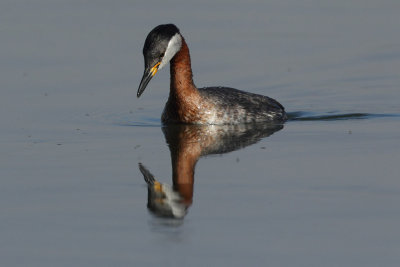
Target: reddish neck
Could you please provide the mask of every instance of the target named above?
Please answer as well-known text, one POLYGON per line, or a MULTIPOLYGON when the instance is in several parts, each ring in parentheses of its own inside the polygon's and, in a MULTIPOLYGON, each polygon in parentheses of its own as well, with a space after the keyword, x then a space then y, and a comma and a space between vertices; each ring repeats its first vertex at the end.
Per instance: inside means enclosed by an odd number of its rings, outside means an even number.
POLYGON ((181 100, 186 98, 197 91, 192 78, 193 74, 192 73, 190 56, 188 47, 183 37, 182 38, 182 47, 172 59, 170 62, 171 66, 170 69, 171 80, 170 89, 170 97, 177 98, 181 100))

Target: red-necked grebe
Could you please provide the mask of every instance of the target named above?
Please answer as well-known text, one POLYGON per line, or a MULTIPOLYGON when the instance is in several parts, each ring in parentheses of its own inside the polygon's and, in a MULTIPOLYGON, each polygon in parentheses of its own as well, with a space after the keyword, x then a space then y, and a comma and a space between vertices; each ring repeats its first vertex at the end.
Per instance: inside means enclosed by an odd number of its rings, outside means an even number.
POLYGON ((148 35, 145 41, 143 52, 145 64, 145 70, 137 92, 137 97, 140 97, 151 79, 158 71, 170 62, 170 94, 162 115, 162 120, 163 124, 172 123, 213 124, 231 124, 255 122, 283 122, 288 118, 282 105, 275 100, 266 96, 246 92, 231 88, 223 87, 216 87, 196 88, 193 82, 191 64, 189 50, 185 40, 176 26, 172 24, 166 24, 155 27, 148 35))

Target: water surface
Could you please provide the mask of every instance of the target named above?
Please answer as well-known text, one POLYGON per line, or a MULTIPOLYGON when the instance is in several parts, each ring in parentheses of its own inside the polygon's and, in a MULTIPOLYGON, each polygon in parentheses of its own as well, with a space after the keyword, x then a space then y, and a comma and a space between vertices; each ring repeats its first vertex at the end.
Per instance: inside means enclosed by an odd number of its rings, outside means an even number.
POLYGON ((173 1, 168 3, 115 1, 111 3, 99 1, 39 1, 1 1, 0 12, 2 44, 0 48, 0 259, 3 266, 342 266, 398 266, 400 251, 400 179, 400 75, 400 35, 398 31, 400 6, 397 0, 373 1, 249 1, 232 3, 227 1, 173 1), (224 85, 270 96, 282 103, 292 117, 287 123, 272 130, 244 127, 225 129, 211 126, 207 128, 168 129, 161 127, 160 116, 169 91, 168 69, 159 72, 140 99, 136 99, 136 92, 143 70, 142 45, 147 34, 156 24, 175 22, 185 37, 191 51, 195 83, 200 87, 224 85), (160 182, 174 186, 174 164, 197 160, 193 166, 190 186, 180 190, 186 197, 181 218, 161 217, 148 208, 148 187, 139 168, 139 162, 160 182), (184 152, 184 161, 173 161, 184 152))

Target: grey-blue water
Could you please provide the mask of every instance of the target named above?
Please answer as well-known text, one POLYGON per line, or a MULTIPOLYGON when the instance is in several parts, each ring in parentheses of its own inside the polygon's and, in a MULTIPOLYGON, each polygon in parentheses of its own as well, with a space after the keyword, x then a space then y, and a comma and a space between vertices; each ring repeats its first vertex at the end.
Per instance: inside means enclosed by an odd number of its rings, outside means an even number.
POLYGON ((14 1, 2 0, 0 7, 0 266, 373 266, 399 266, 400 258, 400 5, 399 0, 277 1, 117 1, 14 1), (155 25, 172 22, 179 27, 190 48, 195 82, 199 87, 223 85, 273 97, 285 106, 292 118, 281 127, 161 127, 160 116, 169 91, 169 68, 157 73, 140 99, 135 96, 143 70, 142 45, 147 34, 155 25), (168 203, 151 196, 141 171, 161 183, 172 185, 183 198, 168 203), (166 204, 175 204, 174 211, 182 218, 172 219, 166 204))

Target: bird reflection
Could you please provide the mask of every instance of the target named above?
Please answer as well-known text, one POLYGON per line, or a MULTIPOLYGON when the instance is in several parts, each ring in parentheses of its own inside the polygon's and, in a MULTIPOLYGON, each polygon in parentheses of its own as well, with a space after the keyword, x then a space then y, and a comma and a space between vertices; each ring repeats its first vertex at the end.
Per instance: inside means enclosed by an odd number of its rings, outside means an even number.
POLYGON ((162 128, 165 137, 171 153, 172 173, 173 186, 158 182, 150 172, 143 164, 139 163, 139 169, 143 175, 148 187, 148 202, 147 207, 156 216, 163 217, 181 219, 185 216, 193 200, 193 194, 195 165, 200 157, 215 154, 222 154, 237 150, 256 143, 262 139, 269 136, 283 128, 282 124, 264 124, 218 125, 169 125, 162 128))

